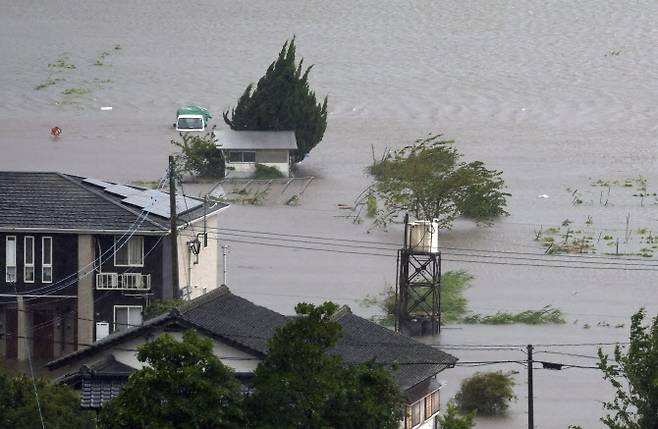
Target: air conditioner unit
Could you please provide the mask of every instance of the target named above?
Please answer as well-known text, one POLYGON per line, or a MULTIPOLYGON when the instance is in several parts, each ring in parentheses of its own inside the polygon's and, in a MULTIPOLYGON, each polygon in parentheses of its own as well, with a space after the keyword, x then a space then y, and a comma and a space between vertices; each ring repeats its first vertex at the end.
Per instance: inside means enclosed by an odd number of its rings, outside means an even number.
POLYGON ((100 341, 101 340, 109 335, 110 325, 108 322, 96 322, 96 341, 100 341))

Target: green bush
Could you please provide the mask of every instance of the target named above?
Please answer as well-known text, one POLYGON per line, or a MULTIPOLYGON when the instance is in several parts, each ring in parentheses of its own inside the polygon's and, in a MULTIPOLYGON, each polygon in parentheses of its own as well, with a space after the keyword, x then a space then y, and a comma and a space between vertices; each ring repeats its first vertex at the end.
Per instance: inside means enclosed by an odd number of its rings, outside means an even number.
POLYGON ((280 178, 284 177, 283 173, 275 167, 268 166, 261 164, 257 163, 255 166, 254 178, 263 180, 266 179, 273 179, 280 178))
POLYGON ((465 415, 460 415, 457 406, 452 403, 448 403, 446 412, 436 418, 439 424, 441 429, 471 429, 475 427, 474 417, 475 419, 475 412, 472 412, 465 415))
POLYGON ((171 143, 181 149, 181 153, 176 156, 176 163, 177 173, 188 173, 195 177, 224 177, 224 172, 225 164, 221 150, 215 145, 215 135, 213 131, 204 135, 200 135, 188 133, 180 133, 181 141, 171 140, 171 143))
POLYGON ((477 373, 469 378, 463 380, 459 391, 456 395, 454 399, 460 411, 468 413, 475 411, 479 415, 491 416, 504 414, 509 406, 509 402, 517 398, 512 391, 515 384, 512 375, 499 372, 495 372, 477 373))

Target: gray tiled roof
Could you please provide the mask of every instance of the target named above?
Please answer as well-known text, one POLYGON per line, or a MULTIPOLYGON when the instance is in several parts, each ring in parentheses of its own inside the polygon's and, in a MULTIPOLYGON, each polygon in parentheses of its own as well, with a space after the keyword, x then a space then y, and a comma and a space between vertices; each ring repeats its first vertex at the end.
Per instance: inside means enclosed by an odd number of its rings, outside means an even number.
MULTIPOLYGON (((79 357, 91 354, 96 350, 107 348, 125 339, 138 335, 143 331, 155 326, 176 323, 197 328, 257 355, 263 356, 267 355, 267 342, 278 328, 291 319, 231 293, 226 286, 221 286, 211 292, 183 305, 176 310, 145 322, 144 326, 125 330, 111 335, 90 347, 70 354, 48 364, 53 369, 69 363, 79 357)), ((346 362, 352 364, 364 363, 373 360, 383 363, 396 365, 393 375, 404 391, 454 364, 458 360, 451 355, 407 337, 351 313, 347 307, 343 307, 335 316, 335 320, 342 326, 342 334, 334 350, 346 362)))
POLYGON ((396 365, 393 374, 400 386, 405 390, 436 374, 446 368, 454 365, 458 361, 455 357, 436 348, 425 344, 355 315, 351 313, 347 307, 343 307, 335 318, 342 327, 342 335, 334 350, 348 363, 363 363, 373 359, 377 362, 396 365))
POLYGON ((221 149, 236 150, 271 150, 275 149, 280 150, 295 150, 298 148, 294 131, 245 131, 221 130, 216 132, 217 144, 221 149))
MULTIPOLYGON (((137 232, 160 234, 167 233, 169 229, 169 220, 151 214, 142 221, 139 208, 123 204, 120 197, 110 194, 95 186, 82 182, 83 178, 54 172, 0 172, 0 230, 9 231, 62 231, 107 232, 126 231, 136 228, 137 232)), ((209 213, 227 206, 219 203, 209 203, 204 210, 203 206, 182 215, 179 224, 204 216, 204 212, 209 213)))
POLYGON ((200 327, 235 344, 263 355, 267 354, 267 342, 274 333, 276 328, 286 323, 288 318, 278 313, 264 307, 255 304, 230 292, 225 285, 180 307, 181 319, 200 327))

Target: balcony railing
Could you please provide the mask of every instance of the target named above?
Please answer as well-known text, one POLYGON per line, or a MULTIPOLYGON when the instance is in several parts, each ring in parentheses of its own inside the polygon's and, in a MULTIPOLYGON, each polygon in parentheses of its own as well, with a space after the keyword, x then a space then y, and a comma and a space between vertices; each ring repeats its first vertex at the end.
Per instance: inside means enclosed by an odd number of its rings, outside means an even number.
POLYGON ((125 273, 121 274, 115 273, 98 273, 96 276, 96 289, 101 290, 149 290, 151 286, 151 274, 145 275, 138 273, 125 273))

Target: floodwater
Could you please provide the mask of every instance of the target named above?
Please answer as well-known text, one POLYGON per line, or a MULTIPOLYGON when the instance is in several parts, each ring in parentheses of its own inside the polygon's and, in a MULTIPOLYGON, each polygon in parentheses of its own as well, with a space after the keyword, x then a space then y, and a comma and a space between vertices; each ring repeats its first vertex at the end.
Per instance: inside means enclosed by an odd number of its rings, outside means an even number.
MULTIPOLYGON (((375 310, 359 306, 361 299, 395 283, 395 247, 337 240, 332 247, 318 237, 398 244, 400 228, 368 233, 369 220, 354 225, 336 205, 350 203, 370 182, 363 171, 373 155, 433 132, 454 140, 467 159, 484 160, 489 167, 502 170, 510 192, 509 216, 488 229, 463 222, 441 237, 444 270, 466 269, 476 277, 466 294, 473 312, 537 309, 550 304, 563 310, 569 322, 556 326, 447 326, 438 337, 423 340, 440 344, 463 361, 524 360, 523 344, 538 344, 535 359, 592 367, 597 346, 554 346, 558 344, 604 343, 627 340, 629 316, 641 306, 658 313, 655 257, 635 261, 544 256, 534 232, 572 220, 574 228, 590 229, 604 253, 606 235, 621 239, 622 253, 641 246, 639 228, 658 230, 654 198, 639 203, 637 189, 612 184, 608 205, 592 182, 646 176, 648 194, 658 186, 656 143, 658 116, 654 102, 658 97, 658 2, 646 0, 632 2, 533 0, 389 0, 312 2, 299 0, 237 2, 204 0, 191 5, 172 1, 113 2, 0 0, 0 168, 6 170, 52 170, 124 181, 161 178, 165 169, 175 108, 189 101, 209 106, 221 128, 221 111, 230 107, 248 83, 257 81, 287 38, 297 35, 298 54, 314 67, 310 83, 319 95, 329 94, 329 125, 324 140, 301 165, 299 173, 316 177, 298 205, 233 206, 223 218, 222 228, 235 229, 228 256, 228 283, 234 292, 279 311, 291 313, 296 302, 331 299, 351 306, 356 313, 369 317, 375 310), (48 130, 57 124, 64 131, 57 141, 49 139, 48 130), (269 240, 254 232, 282 233, 269 240)), ((559 371, 535 370, 535 424, 536 428, 600 427, 601 401, 612 398, 596 369, 572 368, 559 371)), ((448 383, 443 400, 454 394, 462 378, 478 370, 516 370, 517 397, 506 418, 478 420, 480 428, 525 427, 527 418, 526 367, 515 363, 471 367, 464 365, 440 374, 448 383)))

